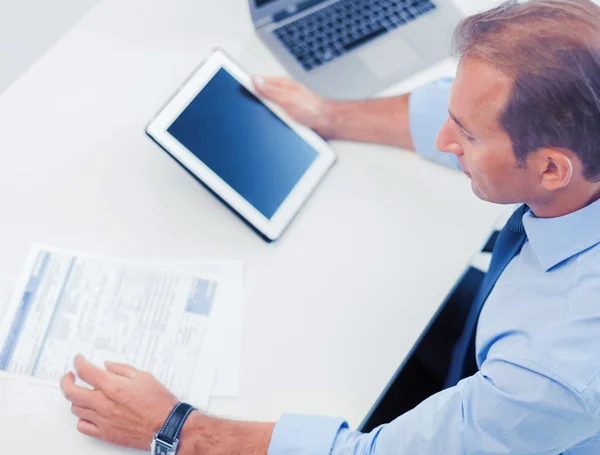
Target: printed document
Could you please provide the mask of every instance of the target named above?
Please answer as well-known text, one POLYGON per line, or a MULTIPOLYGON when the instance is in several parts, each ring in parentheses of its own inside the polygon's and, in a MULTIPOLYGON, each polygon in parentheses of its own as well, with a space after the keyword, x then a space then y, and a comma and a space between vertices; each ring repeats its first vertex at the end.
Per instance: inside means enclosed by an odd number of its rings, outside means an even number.
POLYGON ((0 325, 0 371, 57 383, 62 376, 71 369, 74 356, 79 353, 100 366, 106 360, 125 362, 152 373, 176 395, 202 409, 207 407, 225 341, 231 293, 214 278, 145 267, 138 264, 106 259, 43 246, 35 246, 32 251, 0 325))

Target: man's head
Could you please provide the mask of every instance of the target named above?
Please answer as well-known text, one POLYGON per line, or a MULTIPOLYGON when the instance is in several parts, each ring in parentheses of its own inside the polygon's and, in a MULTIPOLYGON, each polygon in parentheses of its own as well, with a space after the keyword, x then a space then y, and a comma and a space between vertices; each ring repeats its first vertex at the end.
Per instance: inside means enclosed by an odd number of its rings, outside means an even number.
POLYGON ((495 9, 468 18, 461 22, 455 33, 455 47, 461 58, 449 105, 450 117, 439 134, 437 144, 440 150, 456 154, 463 168, 472 181, 473 190, 480 198, 499 203, 527 202, 541 216, 556 216, 562 212, 577 209, 598 195, 600 185, 600 7, 588 0, 531 0, 525 3, 508 2, 495 9))

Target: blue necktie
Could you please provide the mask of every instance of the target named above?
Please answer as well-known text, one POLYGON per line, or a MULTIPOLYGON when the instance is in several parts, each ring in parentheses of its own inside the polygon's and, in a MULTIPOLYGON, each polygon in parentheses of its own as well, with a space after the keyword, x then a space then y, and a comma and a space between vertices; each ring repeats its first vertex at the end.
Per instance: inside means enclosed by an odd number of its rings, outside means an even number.
POLYGON ((473 374, 478 370, 476 362, 475 343, 477 324, 482 307, 503 271, 509 263, 520 251, 526 239, 526 234, 521 220, 528 207, 524 204, 515 211, 499 234, 492 252, 492 258, 490 266, 472 303, 468 313, 462 333, 454 347, 447 377, 445 383, 444 388, 455 386, 460 380, 473 374))

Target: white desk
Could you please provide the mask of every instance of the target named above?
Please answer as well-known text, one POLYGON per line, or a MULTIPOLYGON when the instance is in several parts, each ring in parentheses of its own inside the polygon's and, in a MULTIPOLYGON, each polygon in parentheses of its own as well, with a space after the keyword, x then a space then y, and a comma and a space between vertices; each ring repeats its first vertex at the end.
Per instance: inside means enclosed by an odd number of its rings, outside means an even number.
MULTIPOLYGON (((480 245, 503 209, 481 202, 471 193, 469 181, 461 174, 424 161, 411 154, 389 148, 335 142, 340 160, 283 237, 274 244, 266 244, 144 135, 145 124, 213 46, 222 46, 252 72, 281 75, 282 69, 253 34, 245 0, 105 0, 0 98, 0 234, 0 274, 16 274, 33 240, 111 256, 160 259, 241 258, 248 264, 247 312, 245 317, 241 397, 213 401, 210 412, 247 419, 277 419, 283 411, 341 415, 358 425, 480 245)), ((67 415, 2 420, 3 451, 16 453, 126 453, 76 434, 75 420, 67 415), (63 437, 70 449, 58 444, 63 437)), ((452 71, 451 63, 422 74, 389 92, 399 91, 452 71)))

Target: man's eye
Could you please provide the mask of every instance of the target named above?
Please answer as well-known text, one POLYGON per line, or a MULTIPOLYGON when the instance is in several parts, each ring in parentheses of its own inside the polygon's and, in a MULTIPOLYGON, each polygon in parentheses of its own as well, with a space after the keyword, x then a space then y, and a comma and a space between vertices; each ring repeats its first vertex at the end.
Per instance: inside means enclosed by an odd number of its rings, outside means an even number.
POLYGON ((459 127, 460 134, 470 142, 472 142, 476 139, 475 138, 469 135, 464 129, 459 127))

